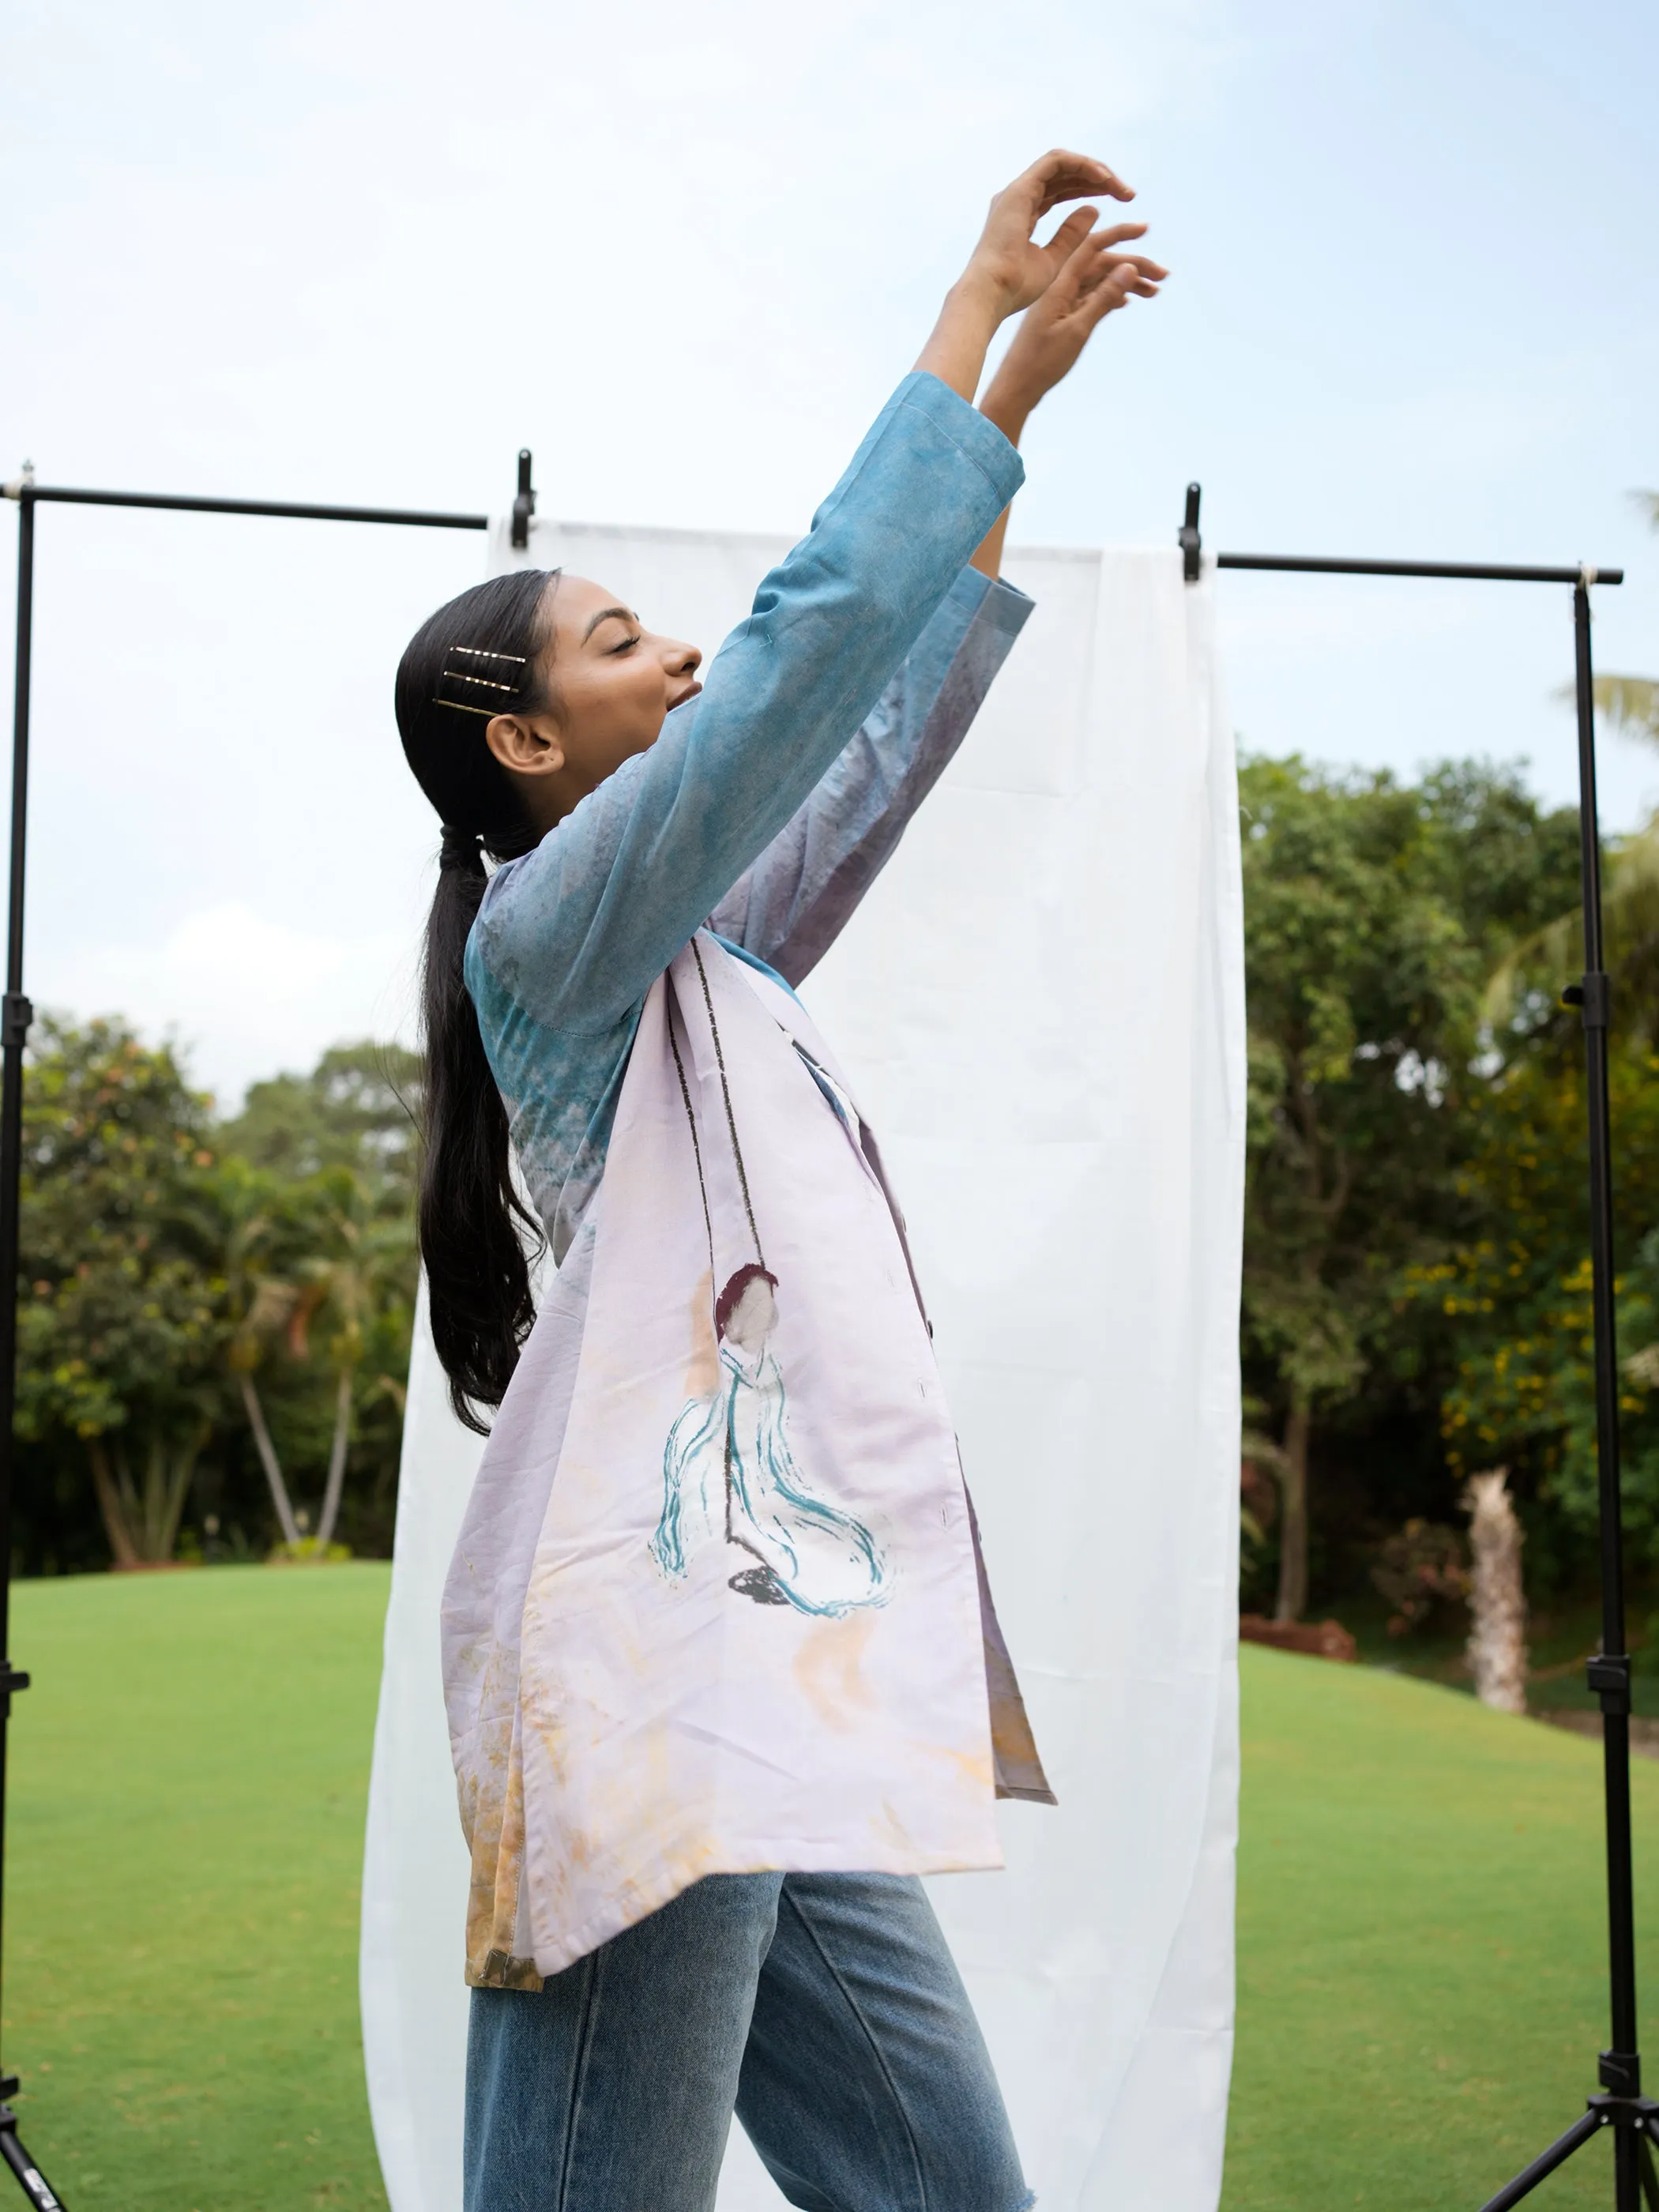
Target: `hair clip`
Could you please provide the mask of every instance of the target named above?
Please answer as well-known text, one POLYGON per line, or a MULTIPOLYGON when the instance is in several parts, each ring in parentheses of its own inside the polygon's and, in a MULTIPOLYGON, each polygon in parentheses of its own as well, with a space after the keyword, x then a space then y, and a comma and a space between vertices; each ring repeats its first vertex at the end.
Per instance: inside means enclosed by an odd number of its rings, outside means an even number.
POLYGON ((507 702, 522 696, 528 687, 528 657, 454 645, 447 650, 433 702, 490 717, 503 711, 507 702))

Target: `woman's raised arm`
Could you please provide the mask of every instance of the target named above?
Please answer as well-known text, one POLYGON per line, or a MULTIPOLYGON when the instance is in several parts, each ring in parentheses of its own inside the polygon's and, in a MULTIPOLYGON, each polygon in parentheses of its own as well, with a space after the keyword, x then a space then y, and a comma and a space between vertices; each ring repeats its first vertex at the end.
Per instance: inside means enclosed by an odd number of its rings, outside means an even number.
POLYGON ((1046 247, 1032 244, 1030 232, 1047 209, 1088 191, 1128 193, 1103 163, 1060 153, 1046 156, 994 200, 983 233, 912 375, 901 385, 801 543, 763 583, 751 613, 710 665, 702 696, 670 715, 654 746, 626 763, 490 886, 474 931, 468 975, 493 979, 538 1021, 603 1026, 622 1017, 794 812, 861 723, 1020 483, 1020 462, 1004 435, 968 403, 997 323, 1038 295, 1094 222, 1092 210, 1071 217, 1046 247))

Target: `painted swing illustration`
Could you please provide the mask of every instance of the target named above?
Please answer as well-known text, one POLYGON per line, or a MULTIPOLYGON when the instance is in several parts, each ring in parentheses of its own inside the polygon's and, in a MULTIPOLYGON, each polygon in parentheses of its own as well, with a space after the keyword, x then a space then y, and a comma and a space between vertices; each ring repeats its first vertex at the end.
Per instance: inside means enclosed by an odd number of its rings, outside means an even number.
MULTIPOLYGON (((885 1559, 872 1534, 857 1519, 817 1496, 790 1448, 787 1384, 772 1343, 778 1319, 778 1278, 764 1265, 701 952, 692 945, 716 1047, 726 1119, 757 1257, 732 1273, 715 1298, 713 1318, 720 1372, 713 1390, 689 1398, 670 1427, 663 1457, 664 1505, 650 1553, 665 1577, 679 1581, 703 1547, 718 1541, 736 1555, 728 1587, 756 1602, 826 1618, 884 1602, 889 1589, 885 1559)), ((670 1036, 708 1221, 701 1145, 680 1051, 670 1024, 670 1036)))

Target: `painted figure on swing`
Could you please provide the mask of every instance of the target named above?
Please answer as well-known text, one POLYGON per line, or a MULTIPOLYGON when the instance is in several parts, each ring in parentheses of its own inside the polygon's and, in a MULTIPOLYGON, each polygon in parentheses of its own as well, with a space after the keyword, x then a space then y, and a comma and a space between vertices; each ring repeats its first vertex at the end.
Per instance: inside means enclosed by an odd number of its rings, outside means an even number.
POLYGON ((791 1452, 784 1375, 770 1344, 777 1321, 777 1278, 757 1261, 733 1273, 715 1303, 714 1324, 720 1372, 712 1391, 689 1399, 672 1426, 664 1453, 665 1503, 651 1553, 665 1577, 679 1581, 702 1546, 718 1540, 748 1557, 735 1564, 729 1587, 757 1602, 828 1618, 885 1601, 890 1582, 884 1557, 872 1535, 858 1520, 813 1496, 791 1452))

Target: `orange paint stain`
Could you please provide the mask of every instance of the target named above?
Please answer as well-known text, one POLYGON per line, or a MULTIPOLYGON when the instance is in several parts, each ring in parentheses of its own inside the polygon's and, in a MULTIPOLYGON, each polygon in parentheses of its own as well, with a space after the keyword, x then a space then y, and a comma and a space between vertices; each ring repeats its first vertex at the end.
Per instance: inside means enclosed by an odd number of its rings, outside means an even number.
POLYGON ((684 1374, 683 1388, 686 1398, 696 1398, 711 1395, 720 1382, 719 1353, 713 1323, 713 1271, 705 1269, 698 1280, 691 1297, 690 1315, 693 1347, 684 1374))
POLYGON ((837 1734, 849 1734, 875 1704, 874 1695, 860 1673, 865 1651, 876 1623, 873 1614, 862 1613, 823 1624, 805 1635, 793 1662, 796 1683, 823 1726, 837 1734))

